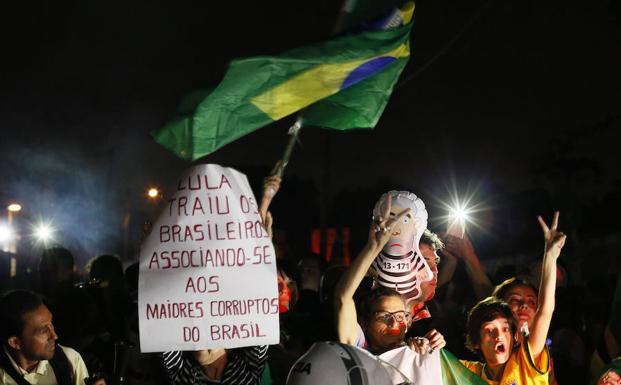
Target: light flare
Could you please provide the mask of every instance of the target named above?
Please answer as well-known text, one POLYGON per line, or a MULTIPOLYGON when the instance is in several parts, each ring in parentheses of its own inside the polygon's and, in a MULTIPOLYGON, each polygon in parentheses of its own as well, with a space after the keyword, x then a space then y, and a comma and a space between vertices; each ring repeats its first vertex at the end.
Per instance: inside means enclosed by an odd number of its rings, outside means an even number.
POLYGON ((5 243, 13 239, 14 235, 14 231, 13 231, 12 227, 7 224, 0 224, 0 243, 5 243))
POLYGON ((458 188, 456 180, 453 177, 449 182, 445 182, 445 186, 447 194, 446 199, 436 199, 435 205, 445 213, 431 219, 435 222, 447 226, 447 233, 463 238, 465 234, 466 226, 470 231, 473 227, 484 233, 490 232, 487 227, 482 224, 486 221, 485 213, 491 209, 487 203, 483 201, 479 201, 481 185, 470 182, 462 188, 458 188), (457 190, 465 190, 460 192, 457 190))
POLYGON ((468 208, 460 206, 458 206, 450 208, 448 216, 449 220, 457 220, 463 222, 463 223, 471 221, 470 215, 471 211, 468 208))
POLYGON ((33 236, 35 237, 36 241, 45 244, 47 244, 54 240, 53 239, 55 231, 54 227, 50 223, 46 223, 42 222, 34 227, 33 236))

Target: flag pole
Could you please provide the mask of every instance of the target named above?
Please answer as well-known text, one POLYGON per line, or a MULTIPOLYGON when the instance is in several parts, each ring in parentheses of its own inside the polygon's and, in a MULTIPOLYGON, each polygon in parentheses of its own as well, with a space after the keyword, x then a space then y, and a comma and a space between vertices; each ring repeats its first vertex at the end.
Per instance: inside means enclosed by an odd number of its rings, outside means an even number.
POLYGON ((285 169, 289 161, 292 151, 297 140, 300 132, 302 128, 302 122, 301 115, 298 115, 298 117, 293 125, 289 129, 289 133, 290 137, 282 157, 278 168, 275 175, 282 178, 285 169))

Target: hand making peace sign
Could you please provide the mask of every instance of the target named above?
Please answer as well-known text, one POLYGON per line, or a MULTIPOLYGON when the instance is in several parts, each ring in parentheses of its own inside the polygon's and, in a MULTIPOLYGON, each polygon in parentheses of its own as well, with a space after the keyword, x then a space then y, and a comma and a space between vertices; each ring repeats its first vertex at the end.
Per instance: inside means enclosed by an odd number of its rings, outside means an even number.
POLYGON ((557 230, 559 217, 559 211, 555 211, 551 227, 549 227, 542 218, 541 216, 538 216, 538 220, 540 224, 544 234, 545 246, 545 252, 547 256, 557 259, 566 241, 566 235, 562 232, 557 230))
POLYGON ((410 208, 406 209, 399 213, 394 213, 395 215, 391 217, 391 206, 392 198, 390 194, 385 194, 384 203, 384 209, 382 213, 378 218, 374 217, 372 219, 369 234, 369 244, 376 248, 382 248, 387 243, 391 236, 394 227, 402 217, 411 212, 410 208))

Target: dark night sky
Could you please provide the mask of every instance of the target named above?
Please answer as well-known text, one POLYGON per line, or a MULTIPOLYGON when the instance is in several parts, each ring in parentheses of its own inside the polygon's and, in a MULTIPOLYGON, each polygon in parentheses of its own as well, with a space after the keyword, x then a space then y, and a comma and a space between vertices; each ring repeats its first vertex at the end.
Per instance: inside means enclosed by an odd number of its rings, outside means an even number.
MULTIPOLYGON (((545 186, 534 170, 541 167, 571 175, 576 200, 584 193, 594 199, 619 188, 621 170, 618 152, 621 124, 621 21, 619 0, 567 1, 424 1, 417 3, 412 59, 376 130, 343 134, 307 127, 302 133, 303 148, 297 148, 287 172, 334 197, 340 189, 370 188, 385 180, 384 190, 396 185, 417 186, 429 194, 443 195, 454 178, 462 191, 467 186, 501 185, 517 191, 545 186), (596 176, 579 174, 584 164, 597 166, 596 176)), ((139 206, 143 213, 154 211, 143 202, 142 192, 148 184, 170 185, 188 164, 156 145, 147 134, 172 117, 180 97, 187 92, 219 82, 231 58, 273 53, 328 38, 341 2, 324 0, 302 2, 180 2, 174 3, 129 2, 121 5, 92 1, 52 2, 37 7, 26 2, 3 3, 0 18, 2 45, 0 108, 2 140, 0 146, 1 200, 22 200, 28 218, 53 214, 82 244, 88 254, 105 251, 107 242, 118 242, 122 208, 139 206)), ((235 166, 243 172, 263 173, 279 158, 286 142, 286 128, 293 120, 286 119, 232 143, 201 161, 235 166)))

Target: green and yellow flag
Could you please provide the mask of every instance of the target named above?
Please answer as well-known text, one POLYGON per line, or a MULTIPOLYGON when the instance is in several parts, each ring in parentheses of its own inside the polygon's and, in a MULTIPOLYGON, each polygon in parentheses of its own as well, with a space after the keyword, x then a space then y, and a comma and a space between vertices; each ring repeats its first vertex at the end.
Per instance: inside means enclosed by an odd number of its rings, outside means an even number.
POLYGON ((467 368, 451 353, 442 348, 440 351, 440 360, 442 372, 442 385, 488 385, 485 381, 467 368))
POLYGON ((408 3, 402 10, 402 23, 398 27, 363 32, 344 36, 310 46, 295 49, 274 57, 256 57, 234 60, 221 83, 201 101, 192 112, 177 118, 151 134, 157 142, 183 159, 196 160, 249 133, 272 122, 304 109, 302 124, 342 130, 357 128, 373 128, 384 110, 392 90, 410 55, 409 41, 414 3, 408 3))

